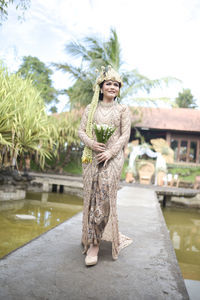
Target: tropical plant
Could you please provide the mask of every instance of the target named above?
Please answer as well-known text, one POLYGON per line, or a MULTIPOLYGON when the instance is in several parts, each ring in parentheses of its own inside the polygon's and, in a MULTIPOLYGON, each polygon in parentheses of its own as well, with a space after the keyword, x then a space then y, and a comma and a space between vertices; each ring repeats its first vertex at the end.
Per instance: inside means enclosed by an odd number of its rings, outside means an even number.
POLYGON ((154 87, 169 83, 173 79, 169 77, 155 80, 152 80, 142 75, 135 69, 131 71, 127 71, 124 67, 125 65, 122 60, 121 49, 116 30, 111 28, 111 33, 109 39, 106 41, 102 41, 102 39, 96 36, 87 37, 81 42, 71 42, 66 45, 66 52, 74 58, 81 58, 81 65, 78 67, 68 63, 59 64, 54 62, 53 66, 62 71, 70 74, 74 81, 73 85, 69 88, 62 91, 69 96, 71 107, 84 106, 91 102, 93 92, 92 89, 96 76, 95 69, 104 66, 110 65, 121 74, 124 83, 124 87, 121 93, 121 99, 128 97, 130 101, 137 100, 132 96, 140 90, 146 91, 147 93, 154 87))
POLYGON ((50 157, 50 152, 51 146, 47 128, 49 123, 48 117, 45 112, 45 108, 44 103, 37 90, 34 88, 30 79, 23 80, 19 75, 9 73, 2 64, 0 67, 0 141, 1 163, 3 166, 5 161, 14 167, 17 163, 17 158, 27 152, 33 153, 34 152, 39 154, 41 167, 44 165, 45 158, 50 157))
POLYGON ((48 116, 45 111, 45 107, 44 102, 36 88, 34 87, 30 78, 23 79, 17 74, 10 74, 3 65, 0 65, 0 161, 1 167, 16 167, 18 161, 26 157, 30 157, 34 154, 38 161, 41 167, 44 167, 46 158, 48 159, 57 158, 57 162, 59 161, 61 152, 66 151, 65 159, 61 162, 61 166, 65 166, 66 163, 68 163, 70 154, 73 146, 81 144, 77 133, 81 114, 81 110, 77 111, 72 111, 66 114, 48 116))
POLYGON ((52 127, 51 130, 51 136, 55 143, 54 156, 55 158, 53 164, 50 166, 60 172, 70 161, 71 153, 73 148, 79 147, 80 143, 80 140, 78 136, 78 129, 80 122, 81 115, 81 111, 74 110, 64 113, 58 114, 54 114, 48 117, 52 127))

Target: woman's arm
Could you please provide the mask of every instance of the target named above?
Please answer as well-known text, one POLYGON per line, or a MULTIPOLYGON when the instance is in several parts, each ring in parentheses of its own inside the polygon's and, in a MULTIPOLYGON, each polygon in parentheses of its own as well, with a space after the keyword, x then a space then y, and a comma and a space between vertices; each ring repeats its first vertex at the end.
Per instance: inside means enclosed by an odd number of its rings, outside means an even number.
POLYGON ((88 147, 92 149, 92 145, 94 141, 94 140, 89 137, 88 136, 86 133, 86 128, 88 116, 89 108, 89 104, 85 109, 81 120, 78 132, 78 134, 82 142, 88 147))
POLYGON ((119 151, 125 147, 129 140, 130 136, 131 124, 131 120, 129 108, 127 106, 123 105, 121 115, 121 124, 120 122, 121 135, 117 141, 113 144, 111 148, 109 148, 109 152, 110 152, 112 157, 116 156, 119 152, 119 151))

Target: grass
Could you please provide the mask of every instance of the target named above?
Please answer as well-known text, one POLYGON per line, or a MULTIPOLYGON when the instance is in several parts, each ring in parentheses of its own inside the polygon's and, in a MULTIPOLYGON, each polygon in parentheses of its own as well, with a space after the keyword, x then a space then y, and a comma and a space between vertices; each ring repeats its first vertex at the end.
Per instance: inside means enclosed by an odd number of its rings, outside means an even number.
POLYGON ((168 165, 168 173, 177 174, 178 174, 180 179, 183 180, 191 182, 194 182, 197 175, 200 175, 200 167, 182 166, 172 165, 168 165))
POLYGON ((63 171, 67 173, 78 175, 81 175, 82 173, 82 169, 81 162, 79 161, 71 161, 64 167, 63 171))

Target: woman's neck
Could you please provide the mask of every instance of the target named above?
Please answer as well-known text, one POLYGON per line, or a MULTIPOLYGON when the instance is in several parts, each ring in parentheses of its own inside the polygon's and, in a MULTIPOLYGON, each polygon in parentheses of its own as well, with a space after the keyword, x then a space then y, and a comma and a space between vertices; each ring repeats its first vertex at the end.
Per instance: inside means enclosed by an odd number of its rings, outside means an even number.
POLYGON ((107 102, 103 101, 100 101, 99 104, 101 107, 107 107, 105 108, 112 107, 116 104, 115 103, 114 101, 107 102))
POLYGON ((114 102, 114 98, 106 98, 104 96, 102 101, 105 103, 110 103, 114 102))

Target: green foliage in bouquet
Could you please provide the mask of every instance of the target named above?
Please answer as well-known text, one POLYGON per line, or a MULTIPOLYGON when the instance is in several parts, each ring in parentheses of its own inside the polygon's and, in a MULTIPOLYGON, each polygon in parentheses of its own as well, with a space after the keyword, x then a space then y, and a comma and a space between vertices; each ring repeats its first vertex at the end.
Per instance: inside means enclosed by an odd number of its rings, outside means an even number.
POLYGON ((106 143, 111 136, 114 132, 116 128, 113 128, 113 127, 106 124, 99 125, 95 124, 94 124, 94 129, 97 139, 98 142, 106 144, 106 143))

